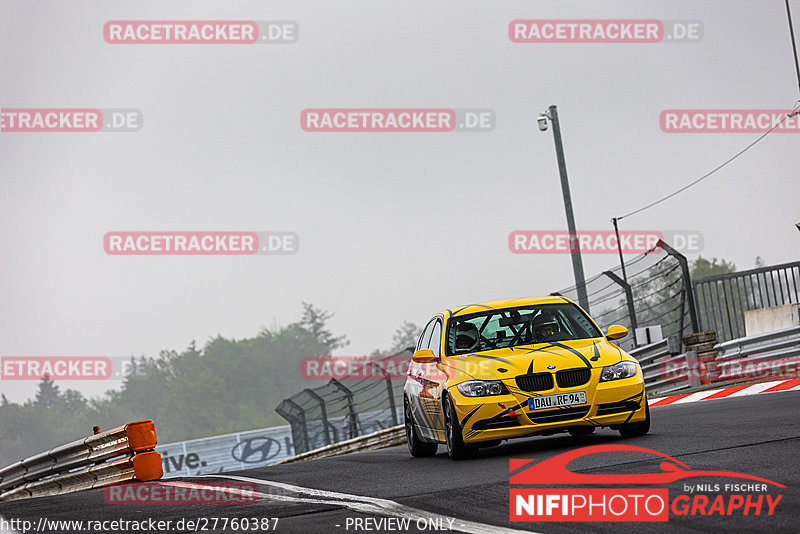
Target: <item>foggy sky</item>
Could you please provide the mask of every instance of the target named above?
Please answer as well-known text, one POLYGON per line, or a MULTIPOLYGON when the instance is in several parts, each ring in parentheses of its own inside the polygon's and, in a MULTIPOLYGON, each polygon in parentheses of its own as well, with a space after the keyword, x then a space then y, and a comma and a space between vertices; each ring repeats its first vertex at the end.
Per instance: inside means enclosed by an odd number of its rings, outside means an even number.
MULTIPOLYGON (((332 2, 265 1, 215 2, 0 2, 0 107, 140 108, 145 126, 135 133, 0 133, 0 355, 154 355, 219 335, 240 339, 300 319, 302 300, 336 313, 329 327, 352 340, 342 355, 359 355, 390 346, 392 333, 406 319, 422 326, 438 309, 477 301, 548 293, 573 284, 570 258, 564 255, 514 255, 506 247, 510 231, 566 228, 551 131, 538 132, 535 117, 551 104, 558 104, 578 230, 611 230, 610 218, 634 210, 692 181, 753 141, 755 134, 666 134, 658 126, 663 109, 789 109, 799 98, 783 1, 778 0, 656 1, 358 1, 332 2), (103 234, 116 230, 203 230, 292 231, 300 237, 300 252, 287 256, 109 256, 103 251, 103 234), (291 20, 299 23, 300 40, 286 45, 111 45, 102 40, 103 23, 118 19, 208 19, 291 20), (520 18, 607 18, 702 20, 705 35, 699 43, 613 44, 513 44, 507 36, 508 22, 520 18), (319 108, 489 108, 497 113, 494 131, 476 133, 307 133, 299 127, 302 109, 319 108)), ((722 257, 748 269, 759 254, 769 265, 798 259, 800 135, 781 133, 770 136, 722 172, 664 204, 622 221, 623 230, 694 230, 704 233, 705 257, 722 257)), ((34 393, 36 382, 1 383, 0 392, 19 402, 34 393)), ((587 277, 616 264, 615 255, 583 256, 587 277)), ((119 384, 66 384, 91 396, 119 384)))

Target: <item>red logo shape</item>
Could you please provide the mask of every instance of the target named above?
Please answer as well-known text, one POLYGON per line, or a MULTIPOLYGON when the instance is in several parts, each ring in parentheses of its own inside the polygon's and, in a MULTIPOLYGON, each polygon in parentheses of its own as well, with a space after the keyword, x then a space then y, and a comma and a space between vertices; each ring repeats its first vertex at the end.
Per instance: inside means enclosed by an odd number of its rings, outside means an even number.
MULTIPOLYGON (((557 485, 592 484, 604 485, 615 484, 667 484, 683 479, 709 476, 742 478, 770 484, 782 488, 786 486, 764 478, 737 472, 721 471, 694 470, 682 462, 663 453, 647 448, 630 445, 596 445, 570 451, 539 462, 510 477, 510 484, 557 485), (658 456, 667 460, 660 464, 661 472, 655 473, 627 474, 587 474, 575 473, 567 468, 567 464, 578 458, 592 454, 618 452, 642 452, 658 456)), ((522 460, 510 460, 510 471, 520 467, 522 460)), ((524 460, 529 463, 534 460, 524 460)))

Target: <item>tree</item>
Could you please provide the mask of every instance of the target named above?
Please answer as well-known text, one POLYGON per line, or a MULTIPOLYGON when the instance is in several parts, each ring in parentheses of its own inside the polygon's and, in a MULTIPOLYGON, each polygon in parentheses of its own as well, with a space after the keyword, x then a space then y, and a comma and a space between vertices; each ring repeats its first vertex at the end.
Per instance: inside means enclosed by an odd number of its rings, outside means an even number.
POLYGON ((55 385, 53 380, 49 378, 49 374, 45 374, 39 384, 35 399, 36 399, 36 404, 43 408, 49 408, 53 406, 58 402, 60 395, 59 387, 55 385))
POLYGON ((393 345, 389 352, 392 354, 397 354, 416 346, 421 330, 416 324, 405 320, 395 331, 392 340, 393 345))
POLYGON ((313 304, 303 302, 303 316, 299 324, 310 332, 316 341, 325 348, 325 356, 331 355, 334 350, 347 346, 349 342, 344 335, 336 337, 326 328, 327 322, 334 314, 330 312, 316 308, 313 304))
POLYGON ((736 271, 736 266, 733 262, 729 262, 715 257, 709 260, 700 256, 692 262, 691 269, 691 278, 693 282, 704 278, 721 274, 728 274, 736 271))

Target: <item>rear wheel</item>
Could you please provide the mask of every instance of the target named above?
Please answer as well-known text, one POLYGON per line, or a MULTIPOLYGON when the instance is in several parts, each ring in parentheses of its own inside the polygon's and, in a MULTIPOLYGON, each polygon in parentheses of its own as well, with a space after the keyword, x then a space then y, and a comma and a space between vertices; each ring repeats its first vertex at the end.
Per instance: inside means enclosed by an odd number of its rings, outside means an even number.
POLYGON ((404 420, 408 449, 412 456, 417 457, 426 457, 435 456, 439 446, 435 443, 431 443, 422 441, 417 434, 414 424, 412 411, 408 399, 404 399, 404 420))
POLYGON ((473 458, 477 455, 477 448, 473 446, 465 444, 463 440, 462 429, 457 417, 455 409, 449 396, 444 397, 444 417, 446 442, 448 454, 452 460, 461 460, 473 458))
POLYGON ((636 437, 645 435, 649 432, 650 426, 650 419, 649 404, 646 399, 645 410, 645 418, 642 422, 630 423, 622 426, 618 429, 622 437, 636 437))

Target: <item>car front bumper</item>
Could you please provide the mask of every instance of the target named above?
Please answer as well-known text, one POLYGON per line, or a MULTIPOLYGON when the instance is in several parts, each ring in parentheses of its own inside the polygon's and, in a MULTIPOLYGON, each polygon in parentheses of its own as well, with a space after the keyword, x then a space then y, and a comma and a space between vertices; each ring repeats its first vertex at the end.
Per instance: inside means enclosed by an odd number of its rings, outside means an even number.
POLYGON ((622 424, 638 422, 645 419, 645 394, 641 373, 629 378, 606 382, 599 382, 599 370, 595 370, 590 381, 582 386, 529 393, 523 392, 515 388, 510 388, 511 394, 485 397, 468 397, 461 394, 455 386, 449 389, 462 429, 465 442, 478 442, 560 432, 577 427, 615 427, 622 424), (528 406, 528 398, 537 395, 552 395, 571 392, 586 391, 587 403, 558 408, 531 410, 528 406))

